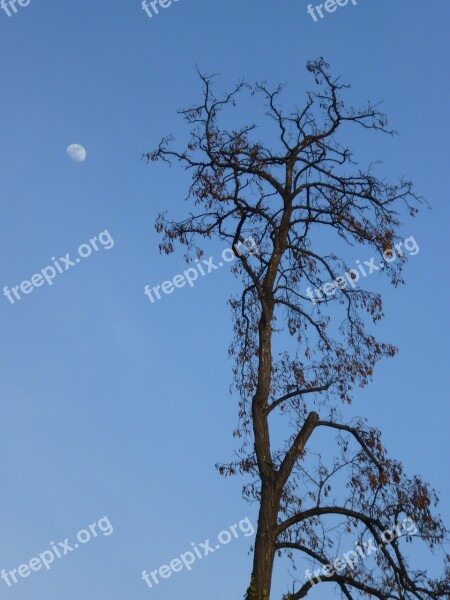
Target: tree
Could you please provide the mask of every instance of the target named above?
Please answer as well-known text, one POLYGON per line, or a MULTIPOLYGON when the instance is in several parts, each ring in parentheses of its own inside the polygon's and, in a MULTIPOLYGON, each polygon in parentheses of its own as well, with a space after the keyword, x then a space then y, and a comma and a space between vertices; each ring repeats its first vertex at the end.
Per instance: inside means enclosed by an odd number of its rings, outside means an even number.
POLYGON ((404 209, 414 217, 422 200, 407 180, 391 185, 373 175, 373 167, 359 169, 348 147, 342 145, 337 136, 351 125, 390 134, 385 116, 370 102, 362 110, 347 109, 341 97, 347 86, 332 77, 323 58, 306 65, 316 82, 316 90, 307 94, 304 108, 286 114, 279 106, 282 85, 272 90, 265 84, 240 84, 218 99, 213 90, 214 77, 199 74, 203 85, 202 103, 181 112, 190 129, 190 141, 184 150, 173 149, 173 138, 164 138, 156 150, 145 155, 149 161, 178 162, 193 174, 189 194, 192 210, 181 223, 169 220, 165 213, 158 216, 155 229, 162 234, 161 252, 172 253, 177 241, 186 247, 187 261, 203 256, 202 241, 215 237, 235 245, 252 235, 257 241, 258 253, 240 254, 233 271, 242 280, 242 292, 231 300, 235 335, 229 351, 234 359, 234 383, 239 395, 239 425, 234 435, 241 439, 238 461, 217 467, 223 475, 244 474, 249 478, 243 496, 260 504, 251 581, 246 598, 269 600, 275 557, 285 554, 297 564, 298 556, 320 568, 285 597, 294 600, 306 597, 318 584, 335 585, 347 600, 364 595, 378 599, 446 598, 450 589, 448 564, 441 579, 433 579, 425 572, 409 569, 404 543, 420 537, 432 550, 442 545, 446 535, 442 519, 432 513, 438 497, 419 477, 407 477, 400 463, 387 457, 379 432, 360 419, 345 422, 341 407, 351 402, 355 386, 366 386, 379 359, 396 355, 396 347, 376 340, 363 318, 375 324, 383 317, 382 297, 355 285, 360 273, 350 270, 341 253, 327 249, 321 232, 326 232, 334 247, 368 247, 387 264, 382 268, 370 265, 386 275, 393 286, 402 283, 401 272, 405 257, 400 245, 399 218, 404 209), (267 145, 258 140, 256 124, 229 130, 219 125, 219 115, 245 93, 264 98, 265 113, 277 135, 267 145), (335 436, 336 454, 328 460, 307 450, 315 436, 335 436), (335 562, 345 540, 358 542, 340 563, 335 562), (378 549, 370 559, 366 555, 368 534, 378 549), (286 432, 283 443, 274 434, 274 422, 286 432), (331 281, 337 282, 316 297, 307 288, 321 289, 331 281), (414 524, 404 535, 398 536, 404 523, 414 524), (395 262, 385 262, 396 248, 399 256, 395 262), (389 541, 387 532, 398 532, 389 541))

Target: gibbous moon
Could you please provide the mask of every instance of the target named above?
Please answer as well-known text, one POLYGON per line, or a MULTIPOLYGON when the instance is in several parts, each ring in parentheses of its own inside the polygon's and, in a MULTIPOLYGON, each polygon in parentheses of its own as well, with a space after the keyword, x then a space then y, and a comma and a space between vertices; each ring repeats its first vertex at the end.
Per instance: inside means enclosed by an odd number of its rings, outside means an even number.
POLYGON ((76 162, 83 162, 86 158, 86 151, 84 147, 78 144, 72 144, 68 146, 66 150, 67 154, 70 158, 76 162))

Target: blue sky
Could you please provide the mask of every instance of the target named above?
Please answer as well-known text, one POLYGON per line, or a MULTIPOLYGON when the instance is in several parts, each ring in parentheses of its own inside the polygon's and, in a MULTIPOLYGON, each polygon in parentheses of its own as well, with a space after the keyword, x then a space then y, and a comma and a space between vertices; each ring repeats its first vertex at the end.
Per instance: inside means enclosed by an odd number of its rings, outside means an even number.
MULTIPOLYGON (((139 158, 169 132, 183 137, 185 130, 175 110, 200 98, 195 66, 221 74, 225 88, 242 77, 252 81, 287 82, 286 102, 300 101, 313 83, 304 68, 306 61, 321 55, 353 86, 348 98, 356 104, 367 99, 384 100, 391 124, 401 135, 393 139, 371 135, 353 140, 363 161, 382 159, 385 177, 410 176, 434 209, 403 225, 405 237, 413 234, 421 249, 406 268, 407 286, 393 291, 380 279, 387 316, 378 333, 401 348, 400 356, 378 367, 373 385, 358 394, 353 410, 384 431, 384 440, 391 454, 404 461, 409 473, 420 473, 442 493, 441 512, 449 518, 448 463, 448 337, 445 333, 448 286, 448 117, 449 91, 445 73, 450 5, 434 0, 359 0, 315 23, 306 12, 306 0, 180 1, 150 20, 137 0, 32 1, 11 17, 0 11, 0 43, 2 51, 0 222, 1 287, 17 285, 70 251, 107 229, 115 246, 96 253, 12 305, 3 295, 0 303, 1 343, 0 509, 0 568, 13 569, 48 548, 50 541, 64 540, 107 514, 115 533, 93 541, 56 563, 49 572, 38 571, 9 590, 0 580, 0 597, 13 599, 88 598, 169 600, 182 594, 189 598, 240 598, 248 582, 250 538, 242 536, 203 561, 149 591, 139 577, 143 568, 154 569, 247 516, 256 524, 255 509, 240 499, 241 481, 220 479, 214 468, 215 461, 227 461, 235 448, 231 433, 236 423, 236 399, 228 394, 232 368, 226 353, 231 336, 230 313, 225 303, 236 283, 225 268, 151 305, 143 293, 143 285, 160 283, 185 269, 181 253, 160 257, 153 222, 159 210, 180 208, 188 180, 182 171, 146 164, 139 158), (71 143, 80 143, 88 150, 85 163, 70 162, 64 149, 71 143)), ((289 580, 283 567, 276 572, 275 588, 279 598, 289 580)))

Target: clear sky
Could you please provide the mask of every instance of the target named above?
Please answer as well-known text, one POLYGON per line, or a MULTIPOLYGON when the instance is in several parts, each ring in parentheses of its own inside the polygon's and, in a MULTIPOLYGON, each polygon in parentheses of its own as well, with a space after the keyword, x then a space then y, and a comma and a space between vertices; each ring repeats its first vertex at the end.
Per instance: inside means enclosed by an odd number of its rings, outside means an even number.
MULTIPOLYGON (((348 100, 384 100, 396 138, 367 135, 361 148, 362 160, 382 159, 386 177, 409 176, 434 208, 403 224, 404 237, 413 235, 421 248, 406 267, 407 286, 394 291, 378 280, 385 297, 387 317, 378 333, 401 348, 400 356, 379 366, 372 386, 358 393, 353 410, 384 431, 384 441, 392 455, 403 460, 409 473, 420 473, 442 492, 442 513, 449 518, 448 462, 448 336, 445 329, 448 300, 448 123, 449 90, 447 80, 449 3, 436 0, 359 0, 316 22, 306 13, 306 0, 181 0, 150 19, 137 0, 33 0, 10 17, 0 10, 1 82, 0 109, 0 234, 1 286, 15 287, 60 257, 107 229, 115 245, 98 251, 13 304, 1 295, 0 568, 13 569, 95 521, 107 515, 115 529, 113 535, 101 536, 10 588, 0 580, 0 598, 44 600, 108 599, 240 598, 249 580, 251 537, 244 536, 150 590, 140 578, 142 569, 153 570, 247 516, 255 524, 255 507, 246 505, 240 497, 241 480, 220 479, 213 464, 232 458, 235 442, 231 435, 237 419, 236 398, 228 394, 232 368, 226 353, 231 337, 230 313, 225 303, 236 283, 226 267, 152 305, 143 293, 144 284, 156 285, 185 269, 181 253, 160 257, 153 223, 158 210, 182 208, 188 180, 183 172, 139 160, 166 133, 185 135, 176 110, 200 98, 195 66, 221 74, 224 87, 241 78, 287 83, 286 102, 300 101, 313 83, 304 68, 307 60, 322 55, 352 86, 348 100), (88 150, 83 164, 69 160, 65 148, 75 142, 88 150)), ((277 570, 275 588, 279 598, 289 580, 284 567, 277 570)))

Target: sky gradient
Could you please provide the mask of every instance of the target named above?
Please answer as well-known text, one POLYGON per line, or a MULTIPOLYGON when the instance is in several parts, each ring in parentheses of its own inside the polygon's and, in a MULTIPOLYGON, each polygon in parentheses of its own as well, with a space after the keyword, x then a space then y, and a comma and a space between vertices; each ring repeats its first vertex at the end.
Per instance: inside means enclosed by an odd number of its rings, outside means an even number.
MULTIPOLYGON (((107 0, 70 2, 33 0, 11 17, 0 11, 0 43, 2 51, 0 222, 1 287, 17 285, 99 233, 108 229, 115 246, 100 250, 13 305, 2 295, 0 303, 1 343, 0 509, 0 568, 13 569, 107 514, 114 528, 114 535, 97 539, 9 589, 0 580, 0 599, 108 599, 240 598, 248 584, 251 562, 248 552, 252 539, 242 536, 184 573, 180 572, 150 591, 140 578, 142 569, 155 569, 248 516, 256 526, 256 507, 245 504, 240 495, 242 481, 219 478, 213 464, 230 460, 237 446, 231 435, 237 421, 237 400, 228 393, 232 369, 226 353, 231 337, 231 317, 226 301, 237 284, 226 267, 152 305, 143 292, 144 284, 157 285, 186 269, 181 252, 161 257, 153 224, 159 210, 182 211, 189 179, 182 170, 143 162, 140 154, 154 148, 162 136, 171 133, 183 140, 186 130, 176 111, 200 99, 200 88, 195 68, 220 74, 219 87, 229 87, 238 80, 286 82, 285 102, 301 102, 313 83, 305 68, 306 61, 322 55, 352 88, 347 94, 350 104, 381 100, 398 137, 371 135, 349 138, 363 163, 383 159, 382 172, 389 180, 406 175, 433 207, 402 226, 403 237, 414 236, 421 250, 405 267, 406 286, 395 290, 379 279, 387 313, 377 335, 401 348, 399 356, 378 366, 373 384, 358 393, 352 410, 383 431, 389 454, 403 461, 409 474, 419 473, 442 493, 441 513, 449 520, 448 457, 448 336, 445 329, 448 300, 448 123, 449 87, 445 78, 450 4, 433 0, 360 0, 316 22, 306 13, 307 1, 182 0, 149 19, 138 0, 107 0), (65 147, 81 143, 88 153, 85 163, 70 162, 65 147)), ((275 573, 275 598, 288 591, 285 565, 275 573)), ((322 590, 311 598, 329 600, 322 590)), ((210 253, 224 249, 216 244, 210 253)))

